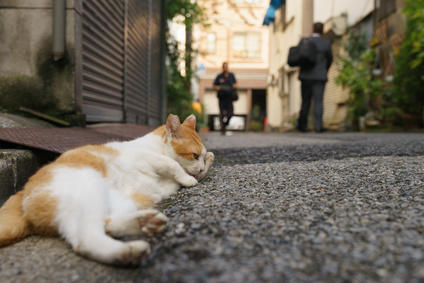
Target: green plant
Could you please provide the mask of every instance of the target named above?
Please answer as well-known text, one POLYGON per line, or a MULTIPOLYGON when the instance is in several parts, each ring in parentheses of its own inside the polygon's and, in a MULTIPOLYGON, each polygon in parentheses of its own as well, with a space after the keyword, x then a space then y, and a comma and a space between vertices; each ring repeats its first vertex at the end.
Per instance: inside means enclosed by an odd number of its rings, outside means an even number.
POLYGON ((252 131, 262 131, 263 129, 263 122, 261 121, 260 112, 260 107, 259 105, 255 105, 252 110, 251 113, 250 118, 251 116, 251 120, 249 124, 248 129, 252 131))
POLYGON ((402 110, 407 115, 412 115, 417 117, 421 117, 421 128, 423 121, 422 122, 424 102, 423 88, 424 82, 424 0, 407 0, 404 12, 407 20, 407 27, 405 37, 395 62, 395 73, 393 89, 393 100, 402 110))
MULTIPOLYGON (((193 98, 191 91, 191 81, 194 75, 192 67, 192 59, 195 52, 192 47, 191 40, 191 31, 194 24, 200 24, 205 23, 207 19, 205 11, 196 1, 186 0, 167 0, 167 19, 185 25, 186 29, 186 34, 185 51, 182 55, 179 50, 178 42, 167 31, 167 46, 166 50, 167 54, 167 97, 168 113, 172 113, 178 115, 181 120, 194 112, 191 105, 193 98), (181 72, 180 67, 183 60, 185 67, 184 72, 181 72)), ((198 123, 202 123, 205 118, 198 115, 198 123)))
POLYGON ((405 40, 404 44, 411 48, 409 49, 413 58, 413 59, 410 63, 411 69, 416 69, 424 63, 424 0, 406 0, 406 6, 404 12, 407 18, 407 31, 405 40))
POLYGON ((364 116, 370 109, 369 105, 371 100, 382 94, 383 81, 373 77, 372 72, 376 58, 376 55, 374 50, 368 48, 364 37, 355 33, 351 33, 347 44, 345 48, 347 52, 347 56, 341 58, 341 65, 338 76, 336 78, 336 83, 350 90, 350 95, 348 101, 348 106, 349 106, 347 119, 351 122, 353 126, 357 128, 359 119, 359 117, 364 116))
POLYGON ((172 39, 168 39, 167 52, 168 59, 167 74, 167 86, 166 84, 167 97, 168 113, 172 113, 178 115, 181 121, 183 119, 192 113, 191 103, 193 99, 193 96, 187 88, 186 85, 185 77, 183 76, 178 68, 180 55, 178 51, 178 47, 177 42, 172 39))

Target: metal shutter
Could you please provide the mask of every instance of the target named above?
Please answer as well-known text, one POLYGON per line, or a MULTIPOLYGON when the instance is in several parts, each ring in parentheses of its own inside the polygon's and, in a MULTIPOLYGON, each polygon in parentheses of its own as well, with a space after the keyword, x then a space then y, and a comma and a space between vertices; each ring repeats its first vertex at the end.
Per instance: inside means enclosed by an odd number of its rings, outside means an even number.
POLYGON ((88 0, 83 2, 82 31, 82 103, 83 111, 87 117, 87 121, 110 121, 119 122, 123 121, 124 53, 124 16, 125 8, 124 1, 116 0, 110 0, 106 2, 98 0, 88 0))
POLYGON ((150 66, 150 80, 151 82, 149 106, 149 124, 155 124, 159 123, 160 119, 161 107, 161 85, 162 81, 157 79, 161 77, 161 41, 161 1, 155 1, 149 0, 152 1, 151 13, 150 36, 151 54, 149 68, 150 66))
POLYGON ((163 1, 143 0, 82 0, 82 49, 82 81, 81 85, 82 109, 87 118, 87 122, 125 122, 141 124, 157 125, 161 121, 162 71, 162 46, 163 40, 162 17, 161 13, 163 1))
POLYGON ((133 122, 147 124, 148 120, 149 95, 150 91, 149 56, 150 52, 149 43, 149 1, 129 0, 128 2, 127 17, 126 60, 125 95, 126 116, 127 122, 133 122))

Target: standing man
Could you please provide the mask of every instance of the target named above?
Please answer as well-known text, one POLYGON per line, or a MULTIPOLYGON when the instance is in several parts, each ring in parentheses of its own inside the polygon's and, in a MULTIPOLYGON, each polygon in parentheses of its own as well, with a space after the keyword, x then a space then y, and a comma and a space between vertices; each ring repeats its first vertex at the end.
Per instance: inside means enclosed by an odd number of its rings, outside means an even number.
POLYGON ((314 128, 317 133, 323 132, 323 98, 325 87, 327 80, 327 74, 333 60, 331 45, 330 41, 322 38, 323 30, 323 23, 315 23, 313 26, 313 32, 312 36, 302 40, 310 40, 315 44, 316 50, 315 65, 306 67, 300 66, 299 80, 301 80, 301 88, 302 98, 301 109, 297 129, 305 133, 307 129, 308 114, 312 98, 314 99, 314 128))
POLYGON ((228 125, 233 114, 233 93, 236 88, 236 79, 233 73, 228 71, 228 63, 224 62, 222 65, 223 72, 218 75, 217 76, 213 84, 214 88, 217 92, 218 100, 219 100, 220 120, 221 131, 224 136, 226 133, 226 128, 228 125))

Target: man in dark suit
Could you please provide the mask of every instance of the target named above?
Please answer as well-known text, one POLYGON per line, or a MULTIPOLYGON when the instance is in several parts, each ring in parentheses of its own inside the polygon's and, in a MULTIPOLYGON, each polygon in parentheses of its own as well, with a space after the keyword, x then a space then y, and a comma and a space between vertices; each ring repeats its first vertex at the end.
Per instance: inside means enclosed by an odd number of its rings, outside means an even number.
POLYGON ((217 92, 219 103, 220 117, 220 121, 221 131, 223 135, 230 135, 230 133, 226 132, 226 128, 229 124, 230 120, 233 115, 233 100, 232 95, 235 88, 236 90, 236 84, 237 82, 234 74, 228 70, 228 63, 224 62, 222 65, 222 73, 218 74, 213 84, 214 88, 217 92))
POLYGON ((315 44, 316 52, 315 65, 306 67, 301 66, 300 70, 299 79, 301 83, 302 100, 300 113, 297 126, 300 131, 304 132, 307 130, 308 114, 312 98, 314 99, 314 130, 319 133, 323 131, 323 97, 326 83, 328 79, 327 74, 333 60, 331 45, 330 41, 327 40, 322 37, 323 31, 323 23, 315 23, 313 26, 313 34, 308 38, 303 40, 310 40, 315 44))

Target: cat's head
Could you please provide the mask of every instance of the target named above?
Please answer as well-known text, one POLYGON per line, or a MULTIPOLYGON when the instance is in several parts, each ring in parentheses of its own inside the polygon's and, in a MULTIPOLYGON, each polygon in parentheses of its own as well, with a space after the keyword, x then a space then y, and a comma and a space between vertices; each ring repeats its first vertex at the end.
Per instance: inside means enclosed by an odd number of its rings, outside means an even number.
POLYGON ((205 168, 205 156, 207 151, 195 129, 196 125, 196 119, 194 115, 191 115, 186 118, 182 124, 177 115, 170 114, 167 119, 165 127, 164 140, 169 147, 173 157, 185 170, 189 174, 195 177, 199 175, 205 168))

